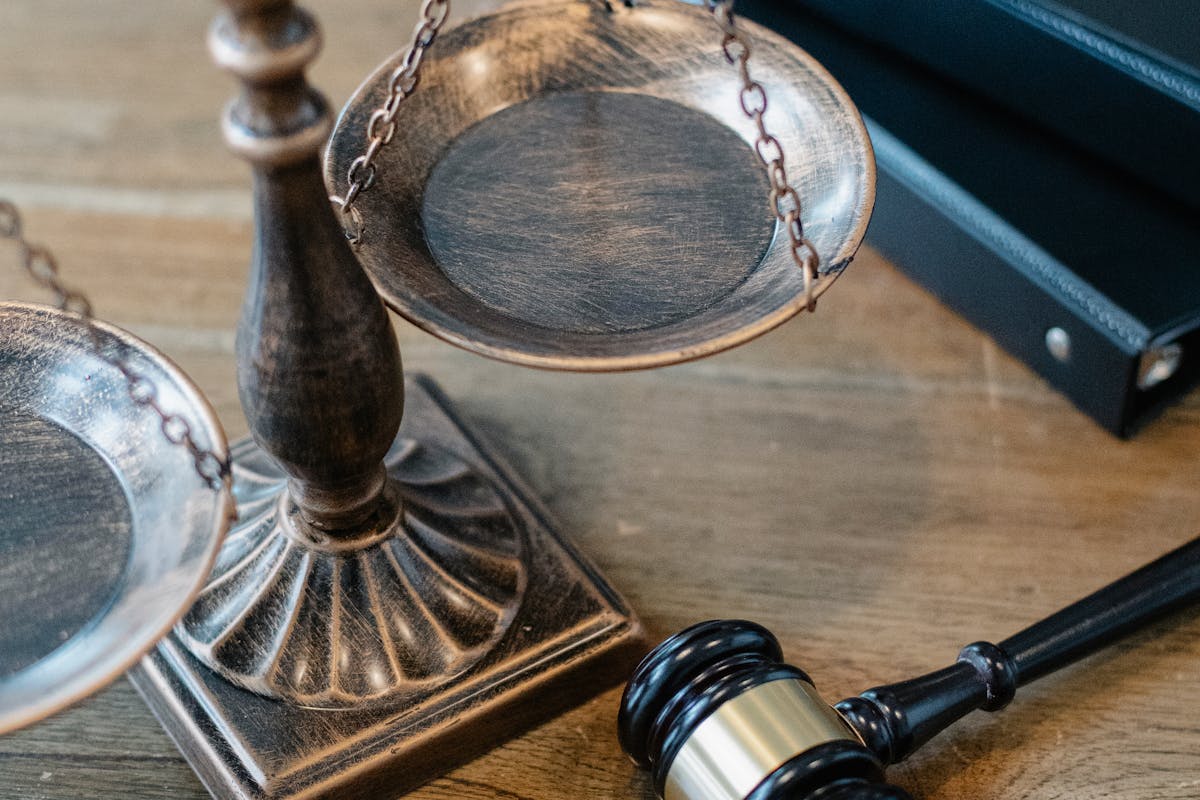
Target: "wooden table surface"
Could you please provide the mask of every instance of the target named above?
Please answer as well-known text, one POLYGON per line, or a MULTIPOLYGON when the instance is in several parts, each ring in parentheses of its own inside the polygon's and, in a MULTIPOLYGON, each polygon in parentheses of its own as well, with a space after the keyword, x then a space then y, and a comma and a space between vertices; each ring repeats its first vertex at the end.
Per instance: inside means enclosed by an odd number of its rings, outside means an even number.
MULTIPOLYGON (((1116 440, 867 248, 819 309, 738 350, 697 363, 644 373, 601 376, 550 374, 489 362, 396 323, 407 369, 432 373, 538 490, 566 529, 636 607, 656 640, 699 619, 728 616, 757 619, 778 633, 791 660, 807 669, 830 700, 949 663, 967 641, 1000 638, 1196 534, 1200 517, 1200 396, 1189 397, 1129 443, 1116 440)), ((215 120, 234 84, 210 65, 202 40, 215 4, 186 0, 6 0, 0 4, 0 193, 24 205, 29 234, 57 250, 66 275, 89 290, 100 313, 155 343, 182 364, 211 398, 232 437, 245 433, 234 384, 233 339, 250 244, 248 170, 222 148, 215 120)), ((1164 799, 1200 798, 1200 616, 1184 614, 1023 691, 1010 709, 996 716, 977 713, 890 774, 919 798, 1164 799)), ((206 793, 126 680, 61 715, 0 740, 0 795, 9 798, 203 798, 206 793)), ((416 798, 650 798, 649 782, 620 755, 613 732, 619 689, 615 689, 417 791, 416 798)), ((326 29, 326 53, 311 74, 336 103, 408 36, 417 4, 383 0, 323 0, 313 3, 326 29)), ((11 265, 0 271, 0 296, 35 300, 38 296, 11 265)), ((491 4, 456 3, 458 16, 491 4)))

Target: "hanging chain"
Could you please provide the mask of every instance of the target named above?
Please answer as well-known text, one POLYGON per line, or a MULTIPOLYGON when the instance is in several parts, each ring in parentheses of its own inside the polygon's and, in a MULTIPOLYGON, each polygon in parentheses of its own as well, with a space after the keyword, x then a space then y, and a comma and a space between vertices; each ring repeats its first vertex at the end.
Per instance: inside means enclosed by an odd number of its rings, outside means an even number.
POLYGON ((790 184, 781 143, 767 128, 764 119, 768 104, 766 93, 762 84, 753 78, 749 70, 751 51, 749 41, 742 35, 734 14, 734 0, 704 0, 706 8, 712 13, 723 34, 722 49, 728 62, 738 67, 742 84, 739 94, 740 109, 756 124, 758 137, 754 145, 758 157, 766 169, 770 185, 769 203, 771 211, 789 236, 791 256, 804 278, 804 297, 807 311, 814 311, 816 306, 815 286, 818 279, 820 258, 813 244, 805 235, 801 218, 801 202, 798 193, 790 184))
POLYGON ((359 195, 373 184, 377 173, 376 158, 380 150, 393 139, 397 128, 396 118, 402 104, 416 89, 419 82, 421 64, 428 49, 434 41, 450 13, 450 0, 425 0, 422 6, 420 19, 414 30, 412 40, 400 63, 392 73, 388 85, 388 96, 384 104, 372 113, 366 127, 367 146, 364 152, 351 163, 346 176, 348 187, 344 195, 329 198, 340 207, 347 237, 354 246, 360 243, 364 228, 363 215, 353 206, 359 195))
POLYGON ((220 458, 214 451, 204 449, 195 441, 190 423, 180 415, 167 412, 161 405, 157 395, 157 387, 149 377, 136 371, 122 355, 106 355, 97 327, 93 323, 92 305, 85 295, 64 283, 60 276, 57 263, 51 252, 42 246, 30 242, 24 237, 20 214, 13 203, 0 198, 0 239, 12 240, 20 248, 22 265, 35 282, 52 293, 59 309, 79 316, 86 324, 92 346, 101 359, 118 370, 125 379, 129 396, 135 404, 151 409, 159 418, 162 433, 169 442, 187 449, 201 478, 215 491, 230 487, 231 469, 229 460, 220 458))
MULTIPOLYGON (((368 119, 365 133, 367 145, 363 153, 352 162, 346 173, 347 189, 343 195, 333 195, 329 199, 340 208, 346 235, 351 244, 356 246, 360 243, 365 228, 364 219, 354 204, 361 193, 373 184, 377 176, 376 158, 380 150, 392 141, 397 129, 396 118, 403 102, 416 90, 420 77, 420 67, 428 48, 432 45, 450 13, 450 0, 425 0, 410 43, 399 65, 393 71, 388 82, 388 96, 383 105, 374 111, 368 119)), ((609 12, 613 10, 610 0, 599 0, 609 12)), ((632 6, 632 0, 625 0, 627 5, 632 6)))
MULTIPOLYGON (((758 136, 754 145, 756 153, 766 170, 770 184, 769 203, 772 213, 788 235, 792 259, 803 275, 805 306, 810 312, 816 308, 815 286, 819 276, 820 257, 811 241, 805 236, 801 216, 802 208, 799 195, 790 183, 781 142, 766 128, 765 115, 768 104, 765 88, 749 71, 750 45, 738 26, 734 12, 734 0, 704 0, 705 7, 712 13, 723 34, 722 50, 727 61, 738 68, 742 85, 738 95, 741 109, 756 125, 758 136)), ((364 229, 364 219, 354 204, 361 193, 372 185, 377 175, 376 157, 382 148, 391 142, 397 130, 396 119, 403 101, 415 91, 420 77, 419 69, 425 55, 449 15, 450 0, 425 0, 412 40, 400 63, 390 76, 388 98, 369 118, 366 127, 367 149, 350 164, 346 177, 348 187, 343 195, 329 198, 340 207, 348 239, 355 245, 360 244, 364 229)), ((612 10, 611 0, 601 0, 605 8, 612 10)))

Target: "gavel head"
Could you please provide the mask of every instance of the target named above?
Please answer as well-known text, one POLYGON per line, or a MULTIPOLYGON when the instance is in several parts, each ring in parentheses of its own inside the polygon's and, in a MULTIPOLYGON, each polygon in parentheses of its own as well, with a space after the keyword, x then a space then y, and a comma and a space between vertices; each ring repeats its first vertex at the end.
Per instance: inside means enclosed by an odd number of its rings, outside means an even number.
POLYGON ((623 749, 640 767, 652 770, 656 791, 666 800, 912 800, 906 792, 884 782, 883 764, 862 742, 852 726, 820 698, 805 672, 783 663, 779 643, 769 631, 749 621, 718 620, 694 625, 661 643, 640 663, 623 695, 618 720, 619 739, 623 749))

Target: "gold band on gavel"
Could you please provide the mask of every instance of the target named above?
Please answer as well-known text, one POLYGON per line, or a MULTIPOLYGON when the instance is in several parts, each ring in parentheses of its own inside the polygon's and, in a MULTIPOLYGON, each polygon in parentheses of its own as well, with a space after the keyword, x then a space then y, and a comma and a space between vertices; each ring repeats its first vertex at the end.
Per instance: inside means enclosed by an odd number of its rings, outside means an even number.
POLYGON ((770 774, 793 757, 818 745, 837 740, 860 741, 856 734, 835 710, 822 700, 812 685, 802 680, 783 679, 761 684, 726 702, 701 723, 683 745, 669 768, 664 793, 665 800, 743 800, 770 774))

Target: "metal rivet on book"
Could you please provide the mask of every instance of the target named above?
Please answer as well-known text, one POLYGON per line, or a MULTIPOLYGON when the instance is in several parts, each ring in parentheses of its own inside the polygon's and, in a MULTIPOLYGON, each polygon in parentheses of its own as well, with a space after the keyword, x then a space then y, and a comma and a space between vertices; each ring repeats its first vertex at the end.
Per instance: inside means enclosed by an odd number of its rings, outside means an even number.
POLYGON ((1070 335, 1063 328, 1055 326, 1046 331, 1045 340, 1048 351, 1058 362, 1065 363, 1070 362, 1072 343, 1070 335))

